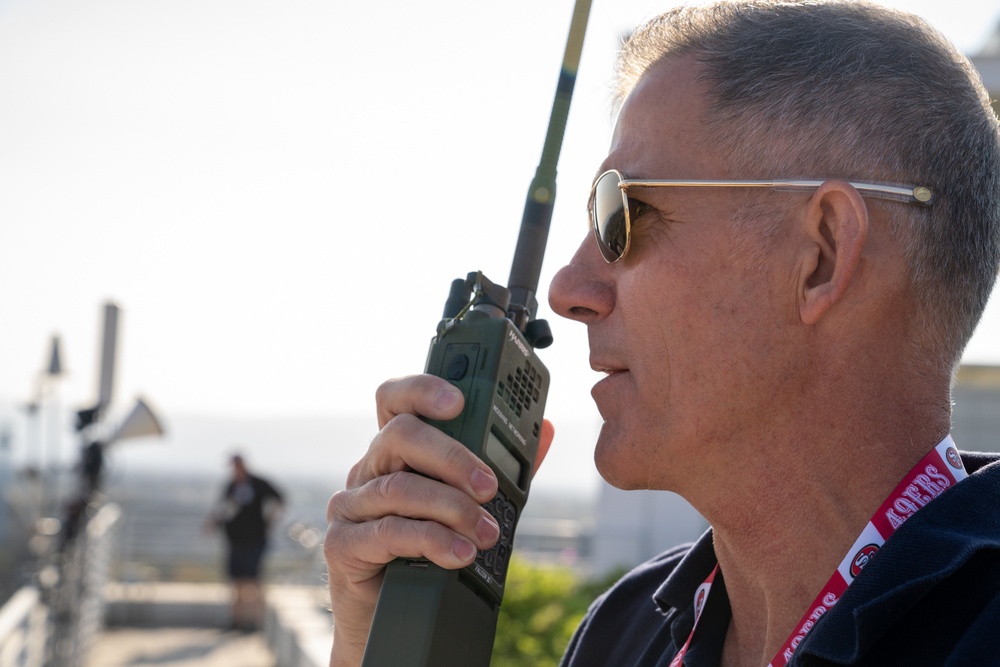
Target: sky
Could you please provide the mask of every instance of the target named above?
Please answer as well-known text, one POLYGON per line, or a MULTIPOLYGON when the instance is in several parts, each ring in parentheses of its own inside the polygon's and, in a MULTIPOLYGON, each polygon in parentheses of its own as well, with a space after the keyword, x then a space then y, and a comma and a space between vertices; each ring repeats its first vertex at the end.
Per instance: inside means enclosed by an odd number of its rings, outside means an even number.
MULTIPOLYGON (((177 415, 213 415, 248 419, 371 415, 375 388, 386 378, 420 371, 452 279, 480 269, 495 282, 506 283, 527 187, 539 158, 572 9, 571 0, 512 0, 500 4, 453 0, 344 2, 340 0, 0 0, 0 426, 23 441, 24 405, 37 393, 53 335, 59 335, 65 375, 47 385, 58 420, 96 400, 101 308, 110 299, 122 306, 114 410, 121 415, 142 394, 168 426, 177 415)), ((539 293, 556 342, 541 355, 553 376, 547 415, 563 433, 596 428, 599 418, 588 393, 597 376, 588 369, 584 327, 552 316, 545 299, 549 280, 586 234, 585 198, 611 135, 608 86, 617 38, 625 30, 673 3, 644 0, 595 0, 559 168, 558 193, 539 293)), ((885 2, 925 16, 967 53, 976 53, 1000 22, 1000 5, 983 0, 885 2)), ((1000 363, 1000 303, 994 299, 965 359, 973 363, 1000 363)), ((554 456, 589 463, 591 445, 582 435, 554 456)))

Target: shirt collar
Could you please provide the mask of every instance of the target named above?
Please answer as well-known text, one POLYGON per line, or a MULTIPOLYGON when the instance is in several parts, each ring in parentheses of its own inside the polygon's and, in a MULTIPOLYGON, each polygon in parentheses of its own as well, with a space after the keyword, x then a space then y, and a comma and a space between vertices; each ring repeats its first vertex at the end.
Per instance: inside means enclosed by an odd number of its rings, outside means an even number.
POLYGON ((824 616, 798 649, 795 655, 810 654, 841 664, 849 664, 858 660, 899 617, 899 609, 907 609, 944 580, 956 572, 976 553, 983 550, 1000 550, 1000 515, 995 511, 1000 504, 1000 463, 995 455, 968 455, 963 453, 963 459, 970 476, 916 513, 901 526, 834 607, 824 616))
POLYGON ((672 608, 681 611, 692 607, 695 591, 710 573, 717 563, 713 545, 712 529, 709 529, 697 540, 654 594, 653 599, 663 613, 668 613, 672 608))

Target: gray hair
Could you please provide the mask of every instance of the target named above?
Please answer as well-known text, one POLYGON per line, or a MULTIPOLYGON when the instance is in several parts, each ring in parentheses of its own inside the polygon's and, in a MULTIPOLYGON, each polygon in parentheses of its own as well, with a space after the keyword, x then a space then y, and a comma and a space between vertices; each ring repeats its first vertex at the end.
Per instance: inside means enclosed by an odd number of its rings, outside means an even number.
POLYGON ((709 111, 704 121, 711 137, 726 149, 733 178, 834 178, 929 186, 938 197, 931 208, 874 202, 888 212, 889 230, 897 238, 906 259, 917 308, 913 325, 925 330, 913 343, 929 363, 957 363, 981 316, 997 276, 1000 259, 1000 135, 996 116, 974 67, 946 39, 919 18, 862 1, 820 1, 732 0, 709 5, 677 8, 647 22, 622 44, 615 100, 618 109, 647 69, 666 58, 692 56, 700 63, 708 92, 709 111))

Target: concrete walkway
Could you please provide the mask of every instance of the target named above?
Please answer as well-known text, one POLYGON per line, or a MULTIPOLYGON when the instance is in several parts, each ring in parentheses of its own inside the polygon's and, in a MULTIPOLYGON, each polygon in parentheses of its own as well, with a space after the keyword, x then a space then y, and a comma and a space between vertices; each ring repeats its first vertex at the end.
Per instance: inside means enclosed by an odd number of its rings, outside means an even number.
POLYGON ((129 628, 111 628, 102 633, 93 647, 85 667, 137 667, 146 666, 169 667, 276 667, 276 662, 260 633, 244 634, 204 628, 163 628, 151 629, 129 628))
POLYGON ((108 625, 95 641, 85 667, 325 667, 328 663, 332 637, 330 616, 327 610, 325 588, 317 586, 270 586, 267 590, 267 612, 262 632, 248 634, 227 630, 229 615, 229 591, 227 586, 211 584, 146 583, 142 584, 112 584, 107 587, 105 617, 108 625))

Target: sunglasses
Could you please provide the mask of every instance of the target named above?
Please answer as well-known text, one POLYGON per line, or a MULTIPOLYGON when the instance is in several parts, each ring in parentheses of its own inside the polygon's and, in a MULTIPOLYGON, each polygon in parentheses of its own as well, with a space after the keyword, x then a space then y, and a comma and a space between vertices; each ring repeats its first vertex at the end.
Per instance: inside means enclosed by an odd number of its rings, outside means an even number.
MULTIPOLYGON (((594 233, 602 255, 608 263, 615 263, 626 255, 630 246, 630 234, 632 218, 637 216, 638 205, 629 199, 627 192, 628 187, 715 187, 770 188, 777 190, 806 190, 818 188, 826 181, 815 180, 778 180, 764 181, 732 180, 627 180, 619 170, 611 169, 600 175, 595 182, 590 193, 589 205, 594 233)), ((849 182, 862 195, 930 207, 936 195, 928 188, 923 186, 899 186, 849 182)))

